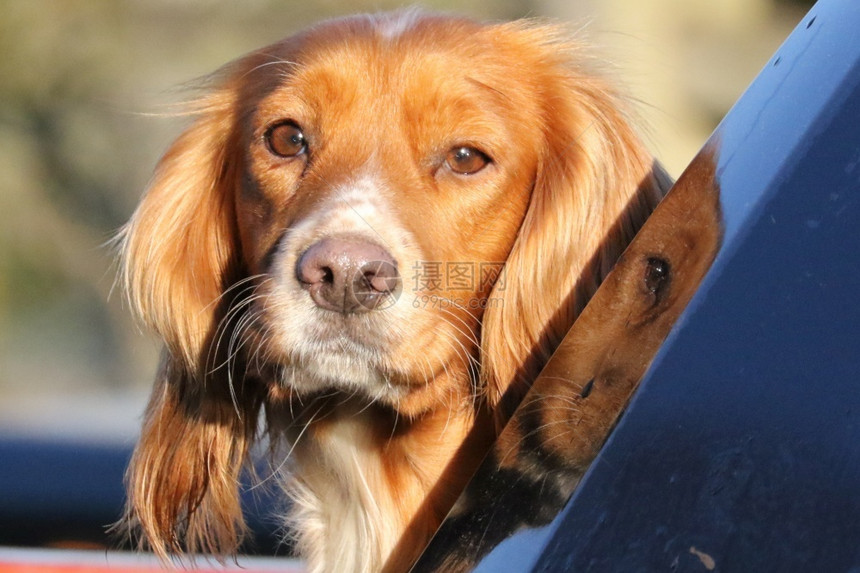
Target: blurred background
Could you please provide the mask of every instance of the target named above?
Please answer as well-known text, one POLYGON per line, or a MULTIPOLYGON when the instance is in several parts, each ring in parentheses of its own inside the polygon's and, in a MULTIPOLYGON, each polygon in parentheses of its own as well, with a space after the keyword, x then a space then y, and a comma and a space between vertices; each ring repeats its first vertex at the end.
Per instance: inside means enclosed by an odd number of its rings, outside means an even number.
MULTIPOLYGON (((114 254, 106 243, 130 215, 160 154, 183 125, 183 120, 166 116, 171 104, 185 99, 183 85, 241 54, 277 40, 317 20, 358 11, 375 11, 407 5, 399 1, 321 0, 306 2, 287 0, 206 1, 202 0, 4 0, 0 5, 0 373, 0 440, 79 444, 126 448, 133 443, 157 361, 158 343, 131 322, 120 292, 114 292, 114 254)), ((650 148, 677 177, 725 113, 813 2, 790 0, 463 0, 422 2, 423 7, 467 14, 485 20, 539 17, 557 18, 589 37, 637 102, 650 148)), ((0 515, 22 491, 9 472, 0 481, 0 515)))

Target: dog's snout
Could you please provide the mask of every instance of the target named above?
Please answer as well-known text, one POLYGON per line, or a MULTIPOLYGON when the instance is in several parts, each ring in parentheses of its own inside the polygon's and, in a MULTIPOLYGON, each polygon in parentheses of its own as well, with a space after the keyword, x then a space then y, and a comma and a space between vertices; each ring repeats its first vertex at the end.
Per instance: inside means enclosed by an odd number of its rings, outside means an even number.
POLYGON ((384 308, 394 303, 400 291, 400 278, 395 260, 385 248, 364 239, 347 236, 335 236, 322 239, 312 245, 299 257, 296 268, 296 278, 308 291, 315 304, 321 308, 341 313, 357 313, 384 308))

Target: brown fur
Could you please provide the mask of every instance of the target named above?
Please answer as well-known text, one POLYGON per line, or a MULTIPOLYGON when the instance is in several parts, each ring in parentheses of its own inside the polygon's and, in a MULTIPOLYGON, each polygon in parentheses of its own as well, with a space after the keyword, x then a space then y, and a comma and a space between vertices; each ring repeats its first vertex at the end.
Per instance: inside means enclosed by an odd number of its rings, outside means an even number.
POLYGON ((627 122, 623 102, 590 65, 581 47, 551 27, 522 23, 483 26, 466 20, 406 13, 331 22, 247 56, 223 70, 194 123, 166 153, 142 202, 123 235, 123 276, 134 310, 166 340, 165 360, 130 470, 128 519, 159 554, 185 549, 225 555, 235 550, 244 530, 238 500, 238 476, 257 434, 258 413, 266 413, 266 432, 295 446, 292 491, 299 546, 315 570, 406 568, 438 525, 494 436, 619 254, 661 196, 665 186, 651 174, 652 160, 627 122), (337 377, 305 362, 326 359, 310 342, 335 332, 334 319, 303 299, 285 297, 297 245, 340 230, 341 220, 354 221, 365 200, 370 235, 378 235, 398 260, 405 291, 393 308, 339 321, 339 336, 373 348, 372 359, 336 358, 348 364, 337 377), (408 273, 426 261, 505 263, 503 280, 444 289, 411 287, 408 273), (261 141, 268 126, 283 119, 295 120, 307 134, 310 152, 302 159, 274 157, 261 141), (444 167, 445 152, 456 145, 476 146, 493 159, 485 170, 462 177, 444 167), (358 515, 354 535, 339 531, 347 546, 337 546, 327 524, 354 503, 358 515), (446 302, 447 309, 414 301, 446 302), (373 387, 362 376, 384 381, 373 387))

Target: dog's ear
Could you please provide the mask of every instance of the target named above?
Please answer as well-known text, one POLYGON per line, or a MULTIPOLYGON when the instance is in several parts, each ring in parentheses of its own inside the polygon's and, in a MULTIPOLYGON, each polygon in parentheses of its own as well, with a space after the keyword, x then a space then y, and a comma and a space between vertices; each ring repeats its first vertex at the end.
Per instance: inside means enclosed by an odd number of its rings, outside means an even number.
POLYGON ((551 28, 503 24, 507 40, 520 43, 522 52, 532 58, 529 85, 537 87, 543 115, 543 143, 530 203, 516 242, 506 262, 503 279, 497 283, 490 296, 496 303, 489 305, 483 320, 482 347, 482 378, 499 427, 504 424, 576 317, 671 183, 641 143, 626 117, 624 100, 582 61, 582 46, 572 45, 551 28))
POLYGON ((143 430, 127 474, 128 500, 124 524, 142 536, 141 543, 154 549, 162 558, 184 549, 226 555, 235 550, 244 528, 239 501, 239 477, 250 444, 254 440, 260 402, 250 381, 229 379, 229 373, 238 366, 224 359, 223 349, 218 348, 219 329, 228 328, 231 304, 229 287, 243 275, 233 202, 239 168, 234 162, 241 159, 236 125, 238 90, 230 88, 229 76, 216 91, 199 102, 194 123, 175 141, 162 158, 144 198, 120 237, 122 279, 132 308, 165 342, 163 362, 146 414, 143 430))
POLYGON ((163 364, 147 409, 143 430, 126 475, 128 495, 126 514, 121 526, 131 538, 137 537, 141 546, 150 548, 165 561, 169 554, 205 553, 223 557, 235 553, 244 536, 245 527, 240 504, 239 486, 242 470, 255 436, 260 401, 246 394, 241 404, 224 388, 204 388, 168 357, 163 364), (242 416, 236 415, 241 406, 242 416))
POLYGON ((165 341, 170 356, 182 362, 190 372, 198 371, 200 358, 216 318, 218 303, 226 282, 238 273, 238 254, 233 188, 237 171, 229 150, 234 139, 234 117, 237 113, 232 90, 222 89, 200 102, 197 120, 175 141, 161 159, 147 191, 130 221, 120 234, 121 276, 131 308, 143 322, 155 330, 165 341))

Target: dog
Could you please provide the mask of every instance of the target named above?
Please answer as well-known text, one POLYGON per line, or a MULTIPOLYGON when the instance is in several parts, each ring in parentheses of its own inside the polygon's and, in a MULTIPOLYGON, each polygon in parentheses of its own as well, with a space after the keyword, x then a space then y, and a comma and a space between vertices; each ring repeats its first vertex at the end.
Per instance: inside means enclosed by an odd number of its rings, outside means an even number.
POLYGON ((524 21, 486 24, 451 16, 407 11, 331 20, 241 58, 212 75, 210 91, 193 104, 193 122, 166 151, 137 210, 120 235, 121 277, 133 311, 164 340, 163 358, 129 470, 125 526, 162 557, 185 552, 229 556, 246 535, 240 504, 240 483, 256 443, 268 443, 289 504, 286 522, 310 571, 399 571, 409 568, 445 516, 497 434, 581 309, 668 187, 668 181, 634 131, 627 104, 582 44, 554 25, 524 21))

